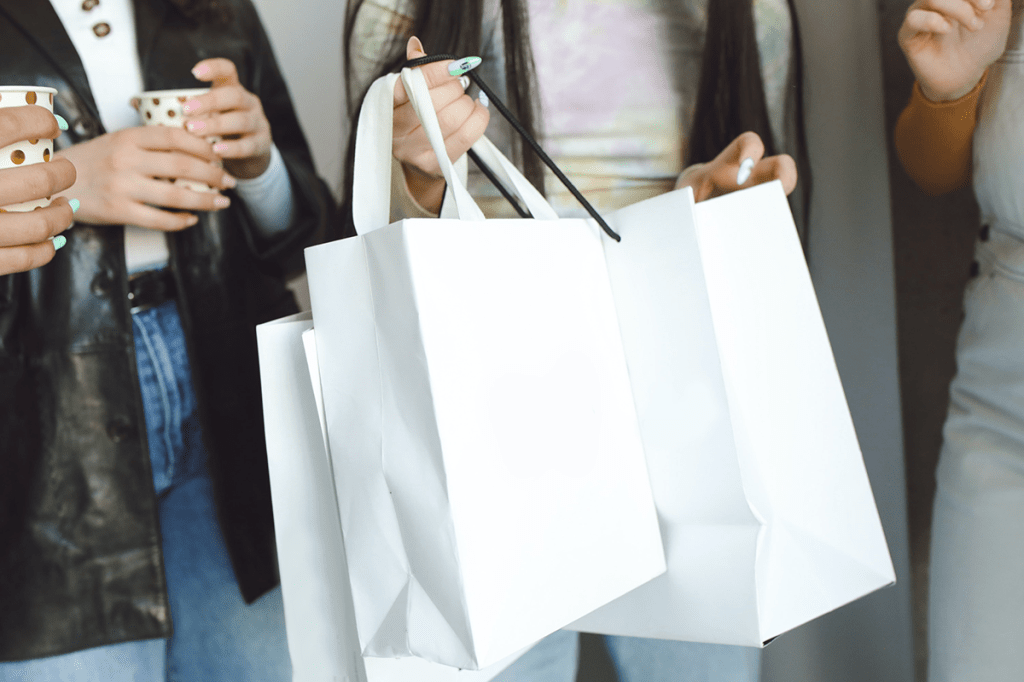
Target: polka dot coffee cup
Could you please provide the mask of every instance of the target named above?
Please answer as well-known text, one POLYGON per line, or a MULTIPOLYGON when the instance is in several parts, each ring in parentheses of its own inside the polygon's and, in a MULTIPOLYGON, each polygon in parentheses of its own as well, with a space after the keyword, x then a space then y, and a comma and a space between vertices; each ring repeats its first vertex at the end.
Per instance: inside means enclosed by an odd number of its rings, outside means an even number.
MULTIPOLYGON (((158 125, 181 128, 185 128, 186 116, 182 109, 184 103, 198 96, 208 93, 210 88, 152 91, 144 92, 136 96, 135 100, 138 104, 138 111, 142 125, 158 125)), ((204 183, 182 179, 168 179, 167 180, 177 185, 185 187, 194 191, 207 192, 218 192, 204 183)), ((222 140, 220 136, 211 136, 206 138, 212 145, 222 140)))
MULTIPOLYGON (((12 168, 50 161, 54 150, 53 140, 43 139, 35 139, 18 142, 0 149, 0 169, 12 168)), ((41 106, 51 113, 53 112, 53 99, 57 91, 53 88, 33 86, 1 86, 0 91, 0 108, 33 105, 41 106)), ((51 198, 46 198, 0 207, 0 211, 25 212, 48 206, 51 198)))

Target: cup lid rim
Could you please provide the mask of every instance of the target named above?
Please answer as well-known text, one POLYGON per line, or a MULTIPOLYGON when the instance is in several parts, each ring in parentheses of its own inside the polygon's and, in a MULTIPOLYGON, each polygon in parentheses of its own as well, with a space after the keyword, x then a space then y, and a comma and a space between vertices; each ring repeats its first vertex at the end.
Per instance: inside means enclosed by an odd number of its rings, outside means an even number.
POLYGON ((181 93, 191 93, 200 92, 204 93, 210 90, 212 88, 188 88, 150 91, 144 91, 133 96, 136 98, 143 99, 157 97, 171 97, 181 93))
POLYGON ((27 92, 31 91, 38 92, 44 92, 52 94, 57 94, 58 90, 54 88, 44 86, 22 85, 14 85, 12 86, 0 86, 0 92, 27 92))

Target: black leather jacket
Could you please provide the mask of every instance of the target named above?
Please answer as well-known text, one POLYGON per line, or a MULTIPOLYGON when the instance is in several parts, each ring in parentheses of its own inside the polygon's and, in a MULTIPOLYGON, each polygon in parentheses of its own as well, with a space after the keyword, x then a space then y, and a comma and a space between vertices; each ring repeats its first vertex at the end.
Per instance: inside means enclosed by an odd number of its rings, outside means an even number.
MULTIPOLYGON (((47 266, 29 273, 0 277, 0 660, 22 660, 123 641, 169 636, 171 628, 162 564, 156 500, 151 476, 129 310, 122 228, 79 224, 67 233, 68 243, 47 266)), ((260 240, 240 199, 225 211, 202 215, 199 225, 170 237, 171 258, 221 522, 243 596, 250 602, 277 584, 277 576, 254 325, 296 311, 294 299, 282 282, 286 267, 299 261, 302 247, 324 238, 333 220, 333 200, 317 175, 266 35, 249 0, 227 0, 236 15, 228 26, 193 26, 166 0, 135 0, 137 36, 146 90, 197 87, 189 69, 202 58, 225 57, 236 63, 242 84, 260 97, 291 179, 296 208, 295 224, 273 243, 260 240)), ((0 84, 34 84, 56 88, 55 110, 71 123, 58 148, 93 138, 104 132, 80 59, 47 0, 0 0, 0 84)))

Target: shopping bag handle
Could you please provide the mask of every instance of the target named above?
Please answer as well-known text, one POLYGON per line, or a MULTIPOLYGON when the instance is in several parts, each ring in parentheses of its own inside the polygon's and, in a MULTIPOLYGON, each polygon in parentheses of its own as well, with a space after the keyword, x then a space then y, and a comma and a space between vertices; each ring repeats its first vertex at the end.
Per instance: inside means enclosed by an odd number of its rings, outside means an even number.
MULTIPOLYGON (((468 76, 487 97, 499 112, 553 173, 595 220, 606 234, 617 242, 622 240, 619 234, 613 231, 607 223, 547 154, 490 87, 482 80, 477 71, 469 71, 468 76)), ((443 60, 460 60, 458 56, 450 54, 435 54, 419 58, 408 60, 402 65, 402 69, 410 69, 443 60)), ((522 210, 511 198, 501 183, 495 181, 493 171, 483 169, 485 162, 476 154, 470 154, 474 161, 522 216, 522 210)))
MULTIPOLYGON (((457 170, 444 151, 444 142, 423 74, 417 71, 406 70, 401 74, 389 74, 373 82, 364 99, 357 123, 352 196, 352 217, 357 233, 363 235, 390 224, 391 188, 393 159, 393 106, 394 92, 398 79, 402 78, 410 95, 410 100, 419 116, 433 148, 438 155, 438 162, 447 183, 442 216, 467 220, 484 220, 484 215, 469 194, 460 178, 461 170, 457 170)), ((459 167, 465 168, 464 159, 459 159, 459 167)))
MULTIPOLYGON (((443 135, 424 74, 419 68, 401 70, 401 78, 407 92, 409 100, 438 159, 438 163, 447 182, 441 217, 468 219, 483 219, 482 215, 466 189, 465 174, 451 172, 451 165, 445 145, 443 135)), ((558 216, 541 194, 526 179, 512 163, 483 135, 473 146, 474 157, 486 165, 506 189, 516 193, 532 213, 534 218, 545 220, 557 220, 558 216)), ((464 164, 466 159, 464 155, 456 162, 464 164)))

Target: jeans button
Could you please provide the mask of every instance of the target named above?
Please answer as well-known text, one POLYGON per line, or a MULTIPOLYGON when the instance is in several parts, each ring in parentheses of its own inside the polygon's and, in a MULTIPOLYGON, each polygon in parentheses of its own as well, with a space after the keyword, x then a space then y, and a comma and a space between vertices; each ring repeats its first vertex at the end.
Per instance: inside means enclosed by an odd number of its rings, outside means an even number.
POLYGON ((133 435, 135 431, 130 421, 124 417, 116 417, 107 424, 107 433, 110 439, 116 443, 122 442, 133 435))

